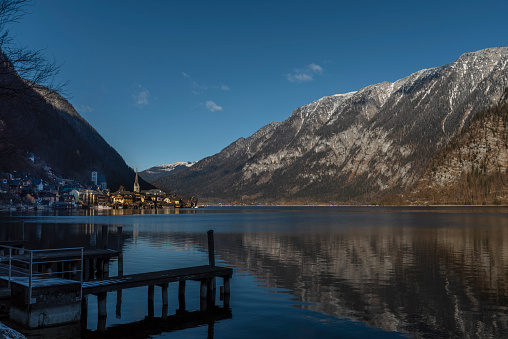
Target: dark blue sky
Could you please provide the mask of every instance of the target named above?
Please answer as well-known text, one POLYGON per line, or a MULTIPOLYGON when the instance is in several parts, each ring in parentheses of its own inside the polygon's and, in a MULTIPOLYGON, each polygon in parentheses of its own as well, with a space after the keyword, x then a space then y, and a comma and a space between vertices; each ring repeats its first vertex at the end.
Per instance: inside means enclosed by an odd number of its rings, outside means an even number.
POLYGON ((141 170, 155 165, 183 161, 195 161, 216 153, 240 137, 247 137, 271 121, 283 121, 298 107, 328 95, 355 91, 370 84, 397 80, 419 70, 452 62, 463 53, 508 44, 508 1, 338 1, 154 1, 38 0, 21 22, 11 27, 20 44, 39 49, 62 65, 58 80, 71 82, 66 89, 75 108, 124 158, 128 164, 141 170))

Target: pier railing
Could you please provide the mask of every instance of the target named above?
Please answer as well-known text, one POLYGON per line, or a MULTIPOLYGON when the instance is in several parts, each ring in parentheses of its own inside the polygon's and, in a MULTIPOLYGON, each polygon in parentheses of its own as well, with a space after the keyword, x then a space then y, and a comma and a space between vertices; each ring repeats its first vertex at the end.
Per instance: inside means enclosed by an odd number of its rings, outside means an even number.
POLYGON ((9 289, 12 281, 28 286, 29 302, 32 303, 32 291, 34 284, 54 278, 66 279, 79 282, 81 286, 80 291, 80 300, 82 296, 83 272, 84 263, 83 252, 83 247, 65 248, 37 250, 32 250, 4 245, 0 245, 0 276, 2 280, 6 280, 9 289), (34 265, 38 268, 34 271, 34 265))

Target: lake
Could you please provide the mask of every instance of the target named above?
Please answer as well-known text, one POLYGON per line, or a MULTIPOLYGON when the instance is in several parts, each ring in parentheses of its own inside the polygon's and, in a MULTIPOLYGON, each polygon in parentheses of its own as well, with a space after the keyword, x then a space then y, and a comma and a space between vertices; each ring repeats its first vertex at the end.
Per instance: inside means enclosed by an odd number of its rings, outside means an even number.
MULTIPOLYGON (((106 336, 165 338, 390 338, 447 338, 451 337, 492 338, 508 337, 508 207, 208 207, 190 210, 141 211, 147 214, 132 214, 128 211, 78 211, 56 216, 54 212, 0 216, 0 240, 28 238, 28 249, 80 246, 91 249, 100 245, 102 225, 110 225, 109 245, 114 248, 117 243, 116 227, 121 224, 124 274, 128 274, 208 264, 207 231, 214 230, 215 238, 216 264, 234 268, 231 284, 230 312, 223 316, 210 317, 195 325, 155 326, 143 321, 147 316, 147 287, 122 290, 121 305, 117 303, 117 292, 107 293, 106 336), (24 220, 24 227, 12 222, 24 220)), ((98 337, 97 298, 89 295, 87 329, 71 326, 27 332, 31 337, 98 337)), ((187 282, 186 311, 198 311, 200 306, 198 282, 187 282)), ((169 284, 169 315, 174 314, 178 307, 178 284, 169 284)), ((155 287, 155 316, 159 318, 162 311, 161 288, 155 287)), ((117 275, 117 259, 111 261, 110 276, 117 275)), ((217 291, 217 305, 222 305, 217 291)))

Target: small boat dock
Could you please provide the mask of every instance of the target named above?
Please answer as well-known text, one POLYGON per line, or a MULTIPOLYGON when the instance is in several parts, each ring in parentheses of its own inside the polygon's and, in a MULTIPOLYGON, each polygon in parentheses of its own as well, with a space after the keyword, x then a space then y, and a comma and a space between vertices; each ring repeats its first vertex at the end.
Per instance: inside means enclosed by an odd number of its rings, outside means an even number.
MULTIPOLYGON (((200 313, 215 308, 216 278, 223 278, 223 284, 220 288, 220 296, 224 303, 224 309, 229 309, 230 282, 233 272, 231 268, 215 266, 213 231, 208 231, 209 265, 182 268, 128 275, 123 275, 123 254, 120 245, 118 251, 105 248, 92 249, 68 248, 45 250, 32 250, 0 244, 0 280, 10 293, 10 304, 9 319, 30 328, 38 328, 79 321, 86 322, 89 295, 96 295, 98 302, 99 330, 105 330, 106 306, 107 292, 118 291, 120 298, 122 289, 148 286, 148 316, 153 317, 154 286, 162 287, 162 303, 167 315, 168 295, 168 283, 179 282, 178 295, 179 311, 185 311, 186 280, 200 281, 200 313), (114 257, 118 257, 118 276, 109 277, 109 262, 114 257)), ((107 242, 108 229, 103 226, 103 244, 107 242)), ((120 225, 117 229, 121 236, 122 229, 120 225)))

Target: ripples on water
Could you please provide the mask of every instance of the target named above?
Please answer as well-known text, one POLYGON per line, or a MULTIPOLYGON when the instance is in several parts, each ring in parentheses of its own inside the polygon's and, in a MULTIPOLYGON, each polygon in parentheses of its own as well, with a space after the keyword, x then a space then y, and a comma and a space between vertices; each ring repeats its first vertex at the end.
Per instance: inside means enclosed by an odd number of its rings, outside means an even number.
MULTIPOLYGON (((293 208, 210 208, 158 215, 76 215, 64 216, 44 215, 24 216, 25 232, 33 248, 67 246, 95 247, 100 241, 100 225, 123 225, 124 274, 207 264, 206 230, 215 229, 217 264, 233 267, 231 307, 233 318, 214 323, 213 331, 216 337, 397 337, 401 335, 412 337, 454 337, 499 338, 508 337, 508 221, 506 208, 373 208, 362 207, 342 208, 323 207, 293 208)), ((108 294, 108 326, 136 321, 146 317, 146 288, 124 290, 121 317, 115 317, 115 293, 108 294)), ((209 328, 197 327, 178 332, 162 333, 158 337, 203 337, 210 334, 209 328)), ((19 236, 19 229, 6 223, 20 217, 3 217, 0 235, 4 239, 19 236)), ((188 309, 199 310, 198 285, 187 288, 188 309)), ((90 298, 88 329, 96 330, 94 300, 90 298)), ((170 284, 170 310, 177 307, 175 300, 177 287, 170 284)), ((110 244, 113 248, 116 241, 114 227, 110 237, 110 244)), ((113 261, 111 275, 117 272, 113 261)), ((156 315, 162 305, 156 303, 156 315)))

